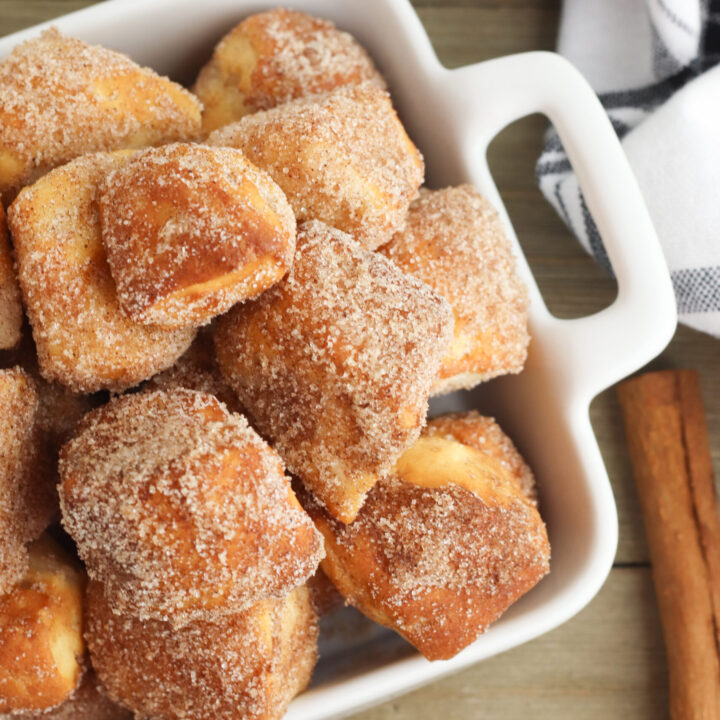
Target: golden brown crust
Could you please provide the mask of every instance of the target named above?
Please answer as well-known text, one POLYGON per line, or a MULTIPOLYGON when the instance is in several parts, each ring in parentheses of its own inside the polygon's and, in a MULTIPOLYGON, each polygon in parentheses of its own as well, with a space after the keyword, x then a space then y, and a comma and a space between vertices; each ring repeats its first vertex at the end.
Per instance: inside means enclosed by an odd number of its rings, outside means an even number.
POLYGON ((537 493, 534 475, 512 441, 502 430, 493 418, 480 415, 476 410, 466 412, 447 414, 430 419, 423 432, 423 436, 440 436, 455 440, 489 455, 501 463, 516 480, 527 498, 537 505, 537 493))
POLYGON ((84 643, 82 635, 84 576, 78 564, 63 552, 58 545, 46 535, 32 545, 29 554, 29 567, 22 579, 6 594, 0 596, 0 713, 50 709, 62 703, 75 689, 80 681, 83 670, 84 643))
POLYGON ((23 313, 19 289, 13 265, 13 261, 8 238, 6 216, 1 202, 0 205, 0 349, 8 349, 16 346, 21 337, 23 318, 23 313))
POLYGON ((87 153, 160 144, 174 140, 192 139, 200 133, 201 105, 193 95, 168 79, 137 65, 124 55, 62 35, 54 28, 18 46, 0 64, 0 194, 7 197, 53 168, 87 153))
POLYGON ((501 464, 473 448, 439 437, 424 437, 401 457, 394 475, 375 484, 355 521, 348 526, 335 521, 308 496, 303 501, 325 539, 327 555, 321 566, 347 601, 372 619, 399 632, 431 660, 448 659, 473 642, 480 633, 548 572, 549 548, 545 527, 535 507, 529 502, 501 464))
POLYGON ((95 673, 90 669, 85 672, 79 687, 58 707, 53 710, 9 715, 0 715, 0 720, 133 720, 133 713, 108 699, 100 687, 95 673))
POLYGON ((200 326, 237 303, 256 296, 281 279, 291 265, 295 247, 295 219, 282 191, 267 174, 248 162, 239 150, 178 143, 138 152, 104 179, 99 200, 103 243, 124 315, 137 322, 173 328, 200 326))
POLYGON ((299 227, 297 251, 293 268, 285 279, 254 302, 234 309, 219 321, 214 339, 220 368, 260 432, 271 440, 291 471, 303 481, 334 516, 350 523, 376 480, 418 436, 426 417, 428 391, 451 334, 450 308, 425 285, 404 274, 375 253, 368 252, 347 235, 315 221, 299 227))
POLYGON ((0 370, 0 594, 8 591, 12 584, 18 581, 27 566, 26 544, 38 537, 47 526, 57 509, 57 498, 39 421, 40 405, 35 384, 27 373, 19 368, 0 370))
POLYGON ((234 720, 241 717, 245 720, 275 720, 282 716, 290 699, 307 685, 317 658, 317 619, 305 587, 298 588, 285 598, 262 600, 243 612, 227 616, 216 623, 195 622, 178 629, 160 621, 141 621, 131 616, 116 616, 106 598, 106 592, 94 581, 88 587, 87 639, 94 668, 111 698, 133 709, 138 717, 151 717, 157 720, 234 720))
POLYGON ((102 244, 98 206, 99 185, 108 173, 128 160, 132 152, 123 152, 84 156, 50 172, 35 184, 23 190, 9 209, 8 217, 15 245, 20 284, 37 348, 40 371, 45 379, 58 381, 76 392, 90 392, 101 389, 121 390, 134 385, 171 365, 189 346, 194 335, 192 330, 169 330, 134 323, 122 314, 102 244))
POLYGON ((499 375, 520 372, 524 366, 529 340, 527 325, 528 301, 526 289, 516 272, 516 263, 496 210, 471 184, 434 191, 423 190, 410 207, 405 226, 379 251, 402 269, 427 283, 451 304, 455 319, 454 341, 442 365, 433 390, 434 396, 472 386, 499 375))
POLYGON ((384 89, 385 84, 365 50, 347 33, 340 31, 329 21, 291 10, 277 8, 249 16, 221 39, 208 63, 202 68, 193 89, 203 103, 203 129, 208 132, 239 119, 247 114, 268 109, 301 97, 328 92, 345 85, 358 84, 367 80, 384 89))
POLYGON ((179 625, 197 619, 213 620, 242 609, 264 597, 280 597, 304 582, 315 571, 322 556, 322 540, 296 500, 277 454, 250 428, 242 416, 229 413, 213 396, 182 389, 171 392, 140 393, 117 398, 83 418, 76 436, 62 449, 60 461, 62 522, 74 540, 92 578, 103 582, 114 610, 144 619, 160 619, 179 625))
POLYGON ((422 157, 407 135, 394 110, 388 94, 370 83, 342 88, 328 95, 297 100, 264 112, 256 113, 212 133, 207 143, 240 148, 249 160, 268 172, 283 190, 299 222, 316 219, 349 233, 366 248, 374 249, 391 239, 392 235, 403 226, 408 207, 422 181, 424 169, 422 157))

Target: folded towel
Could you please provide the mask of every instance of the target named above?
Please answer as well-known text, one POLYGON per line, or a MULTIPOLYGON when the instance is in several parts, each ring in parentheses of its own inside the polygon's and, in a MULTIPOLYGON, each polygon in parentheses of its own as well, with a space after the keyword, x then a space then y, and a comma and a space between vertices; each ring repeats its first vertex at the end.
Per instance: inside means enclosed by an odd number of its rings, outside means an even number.
MULTIPOLYGON (((720 337, 720 0, 564 0, 557 50, 580 68, 598 94, 626 151, 662 243, 675 290, 680 322, 720 337)), ((551 129, 536 169, 540 188, 586 249, 608 269, 608 256, 558 136, 551 129)))

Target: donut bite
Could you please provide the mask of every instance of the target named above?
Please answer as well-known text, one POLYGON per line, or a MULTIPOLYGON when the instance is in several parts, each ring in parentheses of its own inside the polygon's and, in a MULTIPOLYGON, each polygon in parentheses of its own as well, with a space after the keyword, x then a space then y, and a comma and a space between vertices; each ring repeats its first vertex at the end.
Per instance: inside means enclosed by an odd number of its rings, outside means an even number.
POLYGON ((31 186, 24 189, 9 208, 8 219, 14 242, 20 285, 37 349, 40 372, 45 379, 60 382, 76 392, 91 392, 102 389, 123 390, 170 366, 189 346, 194 336, 193 329, 170 330, 137 324, 122 313, 103 245, 98 203, 100 186, 108 174, 130 159, 132 151, 84 156, 50 172, 31 186))
POLYGON ((107 599, 107 594, 98 583, 90 582, 87 595, 88 612, 86 635, 93 665, 111 699, 133 710, 137 717, 151 717, 155 720, 236 720, 277 720, 283 715, 291 699, 308 685, 317 658, 318 619, 306 587, 299 587, 282 599, 264 599, 241 612, 228 615, 215 622, 196 621, 178 629, 165 622, 116 614, 107 599))
POLYGON ((15 347, 20 340, 23 321, 23 313, 19 289, 13 266, 13 260, 8 239, 6 216, 2 205, 0 202, 0 349, 7 349, 15 347))
POLYGON ((441 415, 429 420, 422 434, 432 437, 441 437, 459 442, 476 449, 500 462, 515 480, 526 497, 534 503, 537 503, 537 490, 534 474, 510 438, 493 418, 481 415, 476 410, 441 415))
POLYGON ((258 169, 236 149, 178 143, 140 151, 107 175, 100 190, 99 203, 103 242, 121 309, 128 318, 141 324, 177 328, 200 326, 237 303, 256 296, 278 281, 290 267, 295 247, 295 217, 282 191, 265 172, 258 169))
POLYGON ((79 567, 49 536, 45 535, 30 546, 28 569, 16 584, 0 596, 0 713, 25 713, 50 709, 59 705, 75 691, 84 670, 83 609, 84 575, 79 567))
POLYGON ((39 36, 17 46, 0 64, 0 194, 6 202, 23 186, 32 182, 50 170, 83 154, 166 143, 170 141, 192 139, 200 133, 201 105, 193 95, 178 85, 148 69, 139 66, 124 55, 65 36, 52 27, 39 36))
POLYGON ((374 249, 390 240, 393 234, 403 226, 407 210, 423 179, 424 167, 422 156, 407 135, 394 110, 388 94, 370 82, 343 87, 327 95, 293 101, 264 112, 255 113, 212 133, 207 140, 208 144, 239 148, 251 162, 268 172, 285 193, 298 221, 317 220, 349 233, 366 248, 374 249))
POLYGON ((424 435, 399 458, 391 474, 374 485, 354 522, 346 526, 333 518, 308 495, 302 501, 325 539, 326 557, 321 567, 347 601, 375 621, 400 633, 429 660, 449 659, 469 645, 516 600, 532 588, 549 570, 549 545, 545 527, 535 507, 506 468, 492 456, 445 437, 424 435))
POLYGON ((200 71, 193 90, 203 104, 203 129, 208 132, 239 119, 244 115, 271 108, 301 97, 328 92, 342 86, 369 81, 384 89, 384 82, 365 50, 347 33, 338 30, 332 22, 292 10, 277 8, 249 16, 223 37, 214 50, 212 58, 200 71))
POLYGON ((50 522, 57 509, 57 499, 40 425, 40 403, 34 382, 24 370, 18 367, 0 371, 0 594, 7 592, 26 570, 28 561, 26 545, 40 535, 50 522))
POLYGON ((86 415, 73 439, 63 447, 60 459, 60 499, 64 526, 75 541, 91 578, 100 581, 115 612, 132 615, 139 620, 163 620, 177 627, 194 620, 216 621, 230 613, 241 611, 263 598, 284 596, 313 574, 323 554, 321 538, 295 498, 279 457, 248 425, 243 416, 231 413, 214 397, 187 389, 124 395, 86 415))
POLYGON ((410 206, 405 226, 379 251, 401 269, 425 282, 452 305, 455 322, 453 343, 444 359, 433 388, 433 396, 473 386, 499 375, 520 372, 524 366, 529 342, 528 323, 529 302, 525 286, 518 276, 512 250, 496 211, 486 199, 470 184, 439 190, 421 190, 420 195, 410 206))
POLYGON ((366 251, 347 234, 316 221, 299 226, 295 262, 288 276, 252 303, 236 307, 218 321, 214 337, 219 366, 258 431, 268 438, 288 466, 335 518, 351 523, 370 488, 418 436, 424 424, 430 387, 451 338, 452 320, 449 305, 424 284, 403 273, 378 254, 366 251))

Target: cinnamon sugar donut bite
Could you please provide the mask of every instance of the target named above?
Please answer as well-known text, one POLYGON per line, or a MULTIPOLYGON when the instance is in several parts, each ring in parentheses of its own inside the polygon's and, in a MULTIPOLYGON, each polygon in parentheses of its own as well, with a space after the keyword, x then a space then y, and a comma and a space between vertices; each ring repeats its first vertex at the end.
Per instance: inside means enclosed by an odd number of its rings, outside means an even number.
POLYGON ((295 217, 282 191, 265 172, 258 169, 236 149, 177 143, 138 152, 104 179, 99 201, 103 243, 124 315, 137 322, 174 328, 203 325, 236 303, 255 297, 279 280, 291 265, 295 247, 295 217))
POLYGON ((423 190, 410 207, 405 226, 379 251, 404 271, 426 282, 451 304, 455 319, 454 341, 442 365, 432 393, 437 395, 472 386, 499 375, 520 372, 524 366, 529 340, 528 327, 528 298, 525 286, 517 274, 511 247, 494 208, 472 185, 463 185, 435 191, 423 190))
POLYGON ((309 496, 303 502, 325 539, 327 555, 321 566, 347 601, 375 621, 399 632, 430 660, 449 659, 471 643, 517 599, 532 588, 549 570, 549 546, 545 527, 537 511, 502 464, 478 450, 442 437, 423 437, 400 457, 391 475, 376 484, 352 525, 338 523, 309 496))
POLYGON ((517 482, 528 499, 537 505, 537 492, 534 474, 517 449, 512 441, 503 431, 493 418, 480 415, 476 410, 442 415, 429 420, 423 431, 424 436, 438 436, 457 441, 474 448, 490 456, 502 464, 503 466, 517 482))
POLYGON ((208 132, 239 119, 245 115, 270 108, 304 96, 328 92, 339 87, 368 80, 384 89, 385 84, 365 50, 347 33, 338 30, 332 22, 292 10, 278 8, 249 16, 220 40, 210 61, 201 69, 193 90, 203 103, 203 129, 208 132))
POLYGON ((28 570, 15 586, 0 596, 0 713, 24 713, 50 709, 60 704, 76 690, 84 670, 83 610, 84 574, 78 564, 63 551, 49 536, 45 535, 32 545, 28 570))
POLYGON ((117 398, 86 415, 73 439, 62 449, 60 461, 60 498, 64 526, 73 538, 92 578, 101 581, 114 610, 143 619, 161 619, 178 626, 196 619, 214 620, 240 610, 265 597, 280 597, 304 582, 315 570, 323 554, 321 538, 297 501, 277 455, 249 426, 242 416, 230 413, 215 397, 179 388, 172 392, 138 393, 117 398))
POLYGON ((120 308, 102 242, 98 206, 99 186, 109 172, 119 167, 133 155, 129 151, 84 156, 54 170, 20 193, 9 209, 8 218, 14 242, 21 288, 37 349, 40 372, 45 379, 58 381, 76 392, 91 392, 102 389, 123 390, 170 366, 189 346, 194 336, 193 329, 169 330, 138 324, 125 317, 120 308))
POLYGON ((17 46, 8 57, 0 62, 0 195, 6 200, 24 185, 32 182, 51 169, 86 153, 138 147, 194 138, 200 133, 201 105, 193 95, 178 85, 146 68, 140 67, 124 55, 62 35, 52 27, 37 37, 17 46))
POLYGON ((7 592, 12 585, 20 579, 27 566, 26 544, 38 537, 50 522, 57 509, 57 498, 39 423, 40 405, 35 384, 26 372, 19 367, 0 371, 0 594, 7 592))
POLYGON ((289 467, 338 520, 352 522, 368 490, 419 434, 425 420, 429 390, 452 333, 452 320, 449 306, 422 283, 402 273, 383 257, 365 250, 347 234, 314 221, 298 228, 298 248, 291 274, 253 303, 236 307, 218 322, 214 338, 219 366, 259 431, 271 441, 289 467))
POLYGON ((212 133, 207 140, 209 144, 240 148, 249 160, 268 172, 285 193, 299 222, 315 219, 349 233, 366 248, 374 249, 386 242, 403 226, 407 210, 423 179, 424 167, 422 156, 407 135, 392 106, 388 94, 375 85, 367 82, 360 85, 344 87, 328 95, 293 101, 264 112, 256 113, 212 133))
POLYGON ((88 610, 86 635, 94 667, 110 697, 133 710, 137 717, 151 717, 155 720, 236 720, 280 720, 290 700, 307 686, 317 659, 317 619, 306 587, 299 587, 284 598, 261 600, 242 612, 229 615, 213 623, 197 621, 178 629, 165 622, 153 620, 142 621, 132 616, 115 614, 104 590, 98 583, 90 582, 87 595, 88 610))
POLYGON ((23 320, 23 313, 19 289, 13 266, 13 261, 9 244, 5 213, 2 205, 0 202, 0 349, 7 349, 15 347, 20 340, 23 320))

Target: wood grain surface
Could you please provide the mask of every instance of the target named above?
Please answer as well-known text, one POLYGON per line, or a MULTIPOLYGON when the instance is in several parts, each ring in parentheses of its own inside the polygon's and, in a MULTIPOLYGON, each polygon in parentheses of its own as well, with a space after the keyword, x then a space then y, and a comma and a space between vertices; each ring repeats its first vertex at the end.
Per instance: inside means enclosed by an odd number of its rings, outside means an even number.
MULTIPOLYGON (((639 509, 625 446, 619 409, 612 389, 594 400, 591 415, 616 496, 620 519, 620 541, 615 565, 600 595, 581 613, 562 627, 534 641, 439 682, 355 716, 357 720, 501 719, 604 720, 621 717, 636 720, 664 720, 667 716, 667 681, 664 653, 639 509)), ((587 257, 537 190, 534 179, 534 164, 540 150, 546 121, 533 116, 509 127, 495 140, 490 150, 491 166, 525 252, 550 310, 560 317, 577 317, 599 310, 614 300, 616 284, 587 257)), ((454 67, 513 52, 554 48, 560 0, 413 0, 442 62, 454 67)), ((700 370, 717 479, 720 465, 720 341, 681 327, 667 350, 649 366, 653 369, 687 367, 700 370)), ((0 0, 0 36, 93 3, 85 0, 0 0)))

